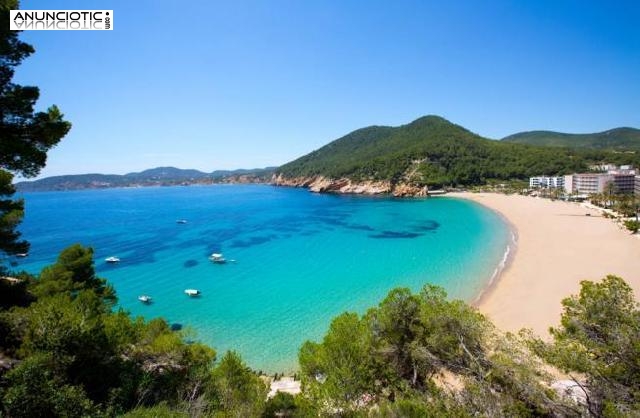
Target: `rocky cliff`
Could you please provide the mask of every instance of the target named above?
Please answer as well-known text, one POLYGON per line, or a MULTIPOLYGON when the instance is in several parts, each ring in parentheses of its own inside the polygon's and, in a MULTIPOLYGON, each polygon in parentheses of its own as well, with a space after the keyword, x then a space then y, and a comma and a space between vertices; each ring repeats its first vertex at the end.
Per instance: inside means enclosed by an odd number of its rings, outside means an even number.
POLYGON ((397 197, 427 196, 427 188, 414 186, 404 183, 391 184, 389 181, 355 181, 346 178, 332 179, 321 176, 307 177, 299 177, 287 178, 281 175, 274 176, 271 183, 278 186, 299 187, 308 188, 311 192, 322 193, 355 194, 375 195, 380 194, 390 194, 397 197))

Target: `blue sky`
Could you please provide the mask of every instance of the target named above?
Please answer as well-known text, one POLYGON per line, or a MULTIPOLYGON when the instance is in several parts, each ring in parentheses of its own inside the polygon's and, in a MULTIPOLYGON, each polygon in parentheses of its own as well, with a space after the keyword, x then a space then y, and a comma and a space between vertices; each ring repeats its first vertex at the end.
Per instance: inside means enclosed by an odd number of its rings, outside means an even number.
POLYGON ((74 125, 70 133, 50 155, 42 176, 95 172, 120 174, 165 165, 204 170, 260 167, 283 164, 353 130, 370 125, 401 125, 426 114, 437 114, 488 138, 500 138, 519 131, 545 129, 572 132, 596 132, 620 126, 640 126, 640 1, 537 0, 533 1, 284 1, 192 1, 22 0, 21 9, 114 9, 114 31, 27 31, 20 36, 35 47, 37 52, 19 67, 14 81, 41 87, 40 108, 56 103, 74 125))

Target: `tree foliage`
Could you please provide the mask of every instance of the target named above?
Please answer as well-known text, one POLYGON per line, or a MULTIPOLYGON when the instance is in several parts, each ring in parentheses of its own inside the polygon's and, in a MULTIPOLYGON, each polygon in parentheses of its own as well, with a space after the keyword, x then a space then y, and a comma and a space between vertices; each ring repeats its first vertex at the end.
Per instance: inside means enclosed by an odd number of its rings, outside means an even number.
POLYGON ((522 342, 514 336, 500 336, 484 316, 461 301, 448 301, 443 289, 427 285, 419 294, 413 294, 407 289, 394 289, 379 305, 361 316, 348 312, 334 319, 322 343, 306 342, 301 348, 299 356, 304 393, 316 407, 319 414, 334 411, 365 415, 376 405, 381 406, 382 416, 448 416, 483 415, 494 416, 515 415, 519 416, 570 413, 572 409, 559 399, 542 383, 549 378, 522 342), (444 382, 448 376, 456 390, 444 382))
POLYGON ((84 290, 93 290, 95 294, 104 299, 109 305, 113 305, 116 301, 115 291, 112 286, 108 284, 106 280, 96 276, 93 258, 93 249, 84 247, 79 244, 75 244, 65 249, 59 254, 57 262, 53 265, 45 268, 41 273, 38 281, 34 288, 34 292, 38 297, 51 296, 62 293, 68 293, 73 296, 84 290))
POLYGON ((216 408, 223 411, 231 416, 259 416, 263 411, 266 399, 267 391, 267 386, 251 369, 246 366, 238 354, 232 351, 227 351, 213 373, 215 391, 214 389, 216 408))
POLYGON ((39 88, 32 86, 22 86, 12 82, 15 69, 22 61, 34 52, 33 47, 19 40, 17 31, 9 30, 9 10, 19 8, 16 0, 4 0, 0 5, 0 252, 15 254, 28 251, 28 243, 20 240, 20 234, 15 230, 23 216, 24 206, 22 200, 11 200, 15 190, 12 185, 13 174, 31 177, 37 175, 46 162, 47 151, 54 146, 64 137, 71 127, 70 123, 64 120, 61 111, 55 106, 51 106, 45 111, 35 111, 35 105, 39 97, 39 88))
POLYGON ((640 311, 632 290, 620 277, 609 275, 599 283, 582 281, 580 293, 563 300, 562 304, 564 309, 559 327, 551 329, 553 342, 548 344, 537 340, 537 349, 548 361, 568 373, 579 373, 587 377, 584 385, 588 395, 587 399, 590 413, 596 416, 627 416, 640 414, 640 311))
POLYGON ((44 353, 29 357, 22 362, 19 367, 7 373, 6 378, 8 388, 5 390, 3 400, 4 410, 9 417, 33 417, 56 416, 76 417, 89 416, 94 409, 92 402, 88 399, 81 386, 70 385, 56 373, 57 365, 52 353, 44 353))
POLYGON ((267 401, 262 415, 263 418, 287 417, 304 416, 304 413, 296 401, 296 397, 288 393, 282 392, 277 392, 274 396, 267 401))

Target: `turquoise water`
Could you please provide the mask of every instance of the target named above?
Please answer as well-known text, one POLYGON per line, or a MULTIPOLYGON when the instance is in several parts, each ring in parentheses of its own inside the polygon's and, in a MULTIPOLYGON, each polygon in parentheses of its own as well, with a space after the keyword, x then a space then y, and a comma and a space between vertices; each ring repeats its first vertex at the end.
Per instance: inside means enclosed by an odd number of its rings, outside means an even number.
POLYGON ((393 287, 406 286, 418 291, 426 282, 444 286, 451 297, 472 300, 486 285, 503 257, 509 241, 509 228, 496 214, 473 202, 443 197, 431 199, 396 199, 312 194, 305 190, 252 185, 248 186, 223 186, 120 189, 26 194, 26 218, 20 230, 31 245, 30 257, 18 260, 19 267, 34 273, 54 261, 59 251, 76 242, 94 247, 97 271, 117 288, 120 305, 135 315, 161 316, 195 330, 197 338, 215 347, 220 352, 230 348, 238 350, 251 367, 271 372, 295 370, 298 347, 307 339, 319 339, 326 331, 331 318, 346 310, 362 312, 379 301, 393 287), (213 252, 220 252, 234 261, 223 265, 213 264, 206 257, 213 252), (182 291, 193 287, 203 292, 200 298, 188 298, 182 291), (152 295, 154 303, 146 306, 136 300, 139 294, 152 295), (122 261, 116 265, 103 262, 108 256, 118 256, 122 261), (188 220, 186 224, 175 223, 179 219, 188 220))

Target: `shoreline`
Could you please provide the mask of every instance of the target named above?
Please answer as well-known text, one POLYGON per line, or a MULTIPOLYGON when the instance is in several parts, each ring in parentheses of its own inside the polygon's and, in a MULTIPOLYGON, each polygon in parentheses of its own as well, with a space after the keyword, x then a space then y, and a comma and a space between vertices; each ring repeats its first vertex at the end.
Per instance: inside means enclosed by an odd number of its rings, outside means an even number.
POLYGON ((610 273, 621 277, 633 288, 636 299, 640 299, 640 240, 623 230, 611 220, 602 217, 600 211, 575 203, 513 195, 505 195, 494 193, 464 193, 449 193, 448 196, 472 201, 494 211, 506 221, 516 240, 512 241, 503 267, 497 265, 495 275, 470 304, 489 317, 499 330, 515 332, 523 328, 529 328, 542 337, 547 337, 549 327, 559 325, 562 310, 561 300, 578 293, 581 280, 599 281, 610 273))
POLYGON ((507 225, 509 235, 510 235, 508 244, 501 260, 487 283, 469 303, 473 307, 479 309, 482 304, 486 299, 495 289, 499 283, 503 275, 507 273, 513 262, 518 251, 518 231, 516 226, 500 212, 499 212, 482 204, 482 206, 496 213, 507 225))

